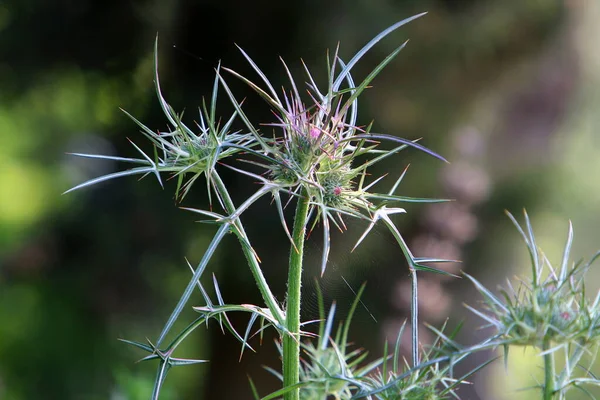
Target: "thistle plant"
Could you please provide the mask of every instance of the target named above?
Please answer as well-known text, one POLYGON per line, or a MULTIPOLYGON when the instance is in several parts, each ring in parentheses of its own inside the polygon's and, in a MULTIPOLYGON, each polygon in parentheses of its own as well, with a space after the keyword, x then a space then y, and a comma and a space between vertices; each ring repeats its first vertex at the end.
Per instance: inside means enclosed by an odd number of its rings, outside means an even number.
MULTIPOLYGON (((218 228, 195 267, 188 263, 192 276, 155 341, 142 342, 122 340, 148 353, 142 360, 159 362, 152 397, 157 400, 170 368, 207 361, 173 357, 175 349, 197 329, 213 320, 230 333, 241 343, 241 352, 252 350, 249 339, 271 328, 277 332, 282 367, 268 369, 283 382, 281 388, 262 399, 389 399, 430 399, 457 398, 457 387, 487 363, 456 379, 453 367, 474 351, 496 346, 529 345, 541 348, 550 372, 543 387, 545 400, 587 381, 583 378, 571 378, 575 366, 599 333, 597 310, 600 296, 590 305, 585 299, 581 275, 590 265, 566 266, 571 244, 571 234, 559 273, 550 268, 549 278, 541 278, 546 259, 540 256, 530 229, 524 236, 532 255, 534 279, 518 291, 506 292, 504 303, 470 276, 489 303, 489 314, 474 310, 499 330, 496 336, 479 345, 465 349, 454 342, 452 334, 430 327, 438 339, 426 350, 419 346, 418 293, 418 272, 448 273, 426 265, 450 260, 413 256, 392 216, 406 213, 400 204, 446 201, 396 195, 407 169, 405 168, 387 191, 375 190, 386 175, 372 179, 367 170, 406 149, 418 150, 446 162, 444 158, 415 141, 374 131, 373 124, 358 124, 358 98, 385 67, 405 48, 407 41, 397 47, 357 84, 350 72, 371 48, 392 32, 424 14, 420 14, 395 23, 371 40, 346 63, 337 50, 327 56, 327 81, 318 86, 309 67, 303 63, 305 83, 300 84, 282 59, 282 66, 288 76, 288 87, 279 91, 247 53, 239 49, 256 75, 255 80, 218 64, 209 101, 202 101, 195 126, 189 127, 163 96, 158 74, 158 38, 155 44, 155 82, 157 97, 168 124, 168 131, 154 131, 126 112, 154 148, 149 154, 132 142, 139 158, 83 154, 74 155, 130 163, 132 168, 93 179, 68 190, 80 189, 106 180, 133 175, 153 175, 162 187, 164 174, 176 180, 175 199, 182 202, 199 181, 208 198, 209 208, 181 207, 218 228), (411 275, 411 360, 406 362, 400 355, 401 329, 391 355, 386 346, 382 357, 365 364, 367 354, 349 344, 350 321, 364 287, 358 293, 347 320, 334 332, 335 302, 326 317, 322 300, 318 333, 306 327, 311 321, 301 322, 301 293, 304 247, 307 234, 318 226, 322 230, 323 250, 319 266, 322 274, 327 268, 331 245, 331 229, 345 231, 348 218, 363 221, 367 226, 354 248, 361 244, 380 220, 394 238, 411 275), (286 301, 275 298, 264 275, 260 259, 242 222, 243 215, 261 198, 269 196, 290 244, 286 301), (226 302, 213 275, 212 283, 212 299, 202 280, 214 254, 228 233, 236 235, 264 304, 230 304, 226 302), (255 122, 247 113, 227 82, 238 79, 252 89, 272 111, 273 120, 255 122), (225 167, 258 183, 256 191, 236 205, 220 173, 225 167), (199 315, 178 333, 170 333, 195 290, 202 294, 203 304, 192 307, 199 315), (553 355, 560 348, 571 356, 561 374, 555 374, 553 355), (217 109, 217 100, 223 93, 233 107, 233 114, 223 119, 217 109), (247 313, 248 325, 240 332, 229 320, 230 313, 247 313), (294 201, 296 209, 290 229, 283 210, 294 201)), ((260 398, 258 389, 249 381, 255 398, 260 398)))
POLYGON ((261 333, 265 324, 275 327, 282 339, 282 376, 285 399, 299 398, 301 337, 308 333, 301 330, 300 312, 301 306, 300 292, 305 239, 307 232, 320 225, 323 231, 322 273, 326 270, 330 249, 331 226, 343 231, 347 228, 343 218, 354 218, 368 222, 368 228, 356 245, 360 243, 380 219, 392 233, 408 263, 413 279, 412 329, 413 341, 413 366, 418 365, 417 270, 441 272, 422 264, 442 260, 413 257, 390 215, 405 213, 398 205, 403 202, 430 202, 439 200, 406 197, 395 195, 406 169, 388 191, 381 193, 372 190, 381 178, 367 182, 367 169, 407 148, 417 149, 445 161, 442 157, 414 141, 372 131, 372 125, 358 126, 358 98, 383 68, 391 62, 407 43, 400 45, 357 85, 351 74, 352 68, 374 45, 394 30, 424 14, 420 14, 396 23, 379 34, 346 63, 338 56, 338 49, 327 58, 327 84, 320 90, 307 66, 303 64, 307 82, 305 87, 298 85, 284 62, 290 86, 279 93, 248 54, 239 49, 261 80, 257 83, 232 70, 218 66, 210 102, 203 102, 195 129, 188 127, 163 97, 159 81, 157 48, 155 44, 155 81, 159 102, 170 126, 167 132, 155 132, 126 112, 154 147, 153 154, 146 154, 132 142, 141 158, 129 158, 82 154, 77 156, 108 159, 134 164, 133 168, 90 180, 70 190, 78 189, 113 178, 131 175, 154 175, 162 186, 161 174, 166 173, 177 179, 176 198, 182 201, 201 177, 205 180, 207 196, 211 205, 209 209, 185 208, 206 218, 204 222, 216 224, 218 229, 198 265, 193 269, 192 277, 155 343, 128 342, 150 353, 145 359, 160 360, 153 397, 157 398, 166 374, 171 367, 201 361, 175 359, 171 355, 180 342, 198 326, 214 318, 229 329, 242 343, 242 348, 249 347, 247 340, 254 322, 261 319, 261 333), (244 229, 241 217, 256 201, 265 196, 271 196, 281 220, 282 228, 290 242, 287 295, 285 309, 281 308, 263 275, 258 257, 244 229), (200 279, 222 239, 230 231, 237 236, 264 302, 264 306, 225 305, 215 281, 217 302, 211 301, 200 283, 200 279), (256 92, 272 110, 276 120, 260 124, 252 122, 227 83, 227 75, 241 80, 256 92), (239 205, 235 206, 219 172, 223 168, 229 168, 260 183, 259 189, 239 205), (206 305, 194 308, 202 315, 165 347, 165 339, 196 288, 202 292, 206 305), (251 315, 245 335, 240 335, 228 321, 227 312, 248 311, 251 315), (216 112, 217 97, 220 91, 225 91, 235 111, 224 123, 216 112), (291 200, 296 202, 293 228, 289 230, 283 209, 291 200), (245 129, 232 132, 234 121, 241 121, 245 129), (391 143, 393 148, 380 148, 383 142, 391 143), (265 126, 274 132, 265 131, 258 126, 265 126), (239 167, 240 161, 248 168, 239 167))
POLYGON ((520 233, 527 247, 531 262, 531 277, 525 280, 520 280, 516 289, 508 279, 506 288, 501 289, 499 297, 487 289, 473 277, 466 275, 484 297, 487 310, 482 312, 472 307, 467 307, 488 322, 487 326, 494 327, 495 334, 480 346, 485 347, 502 347, 507 358, 510 347, 516 346, 536 348, 544 361, 544 382, 539 385, 543 400, 557 399, 564 400, 569 389, 576 388, 594 397, 586 390, 585 385, 600 385, 600 381, 590 372, 600 338, 600 291, 592 302, 586 295, 585 280, 586 274, 594 261, 600 256, 600 251, 588 261, 571 262, 571 251, 573 240, 573 230, 570 224, 561 262, 556 267, 551 264, 537 244, 528 214, 524 211, 525 229, 521 227, 513 216, 508 212, 509 217, 520 233), (555 357, 558 352, 562 352, 564 357, 562 368, 558 368, 559 363, 555 357), (582 364, 582 358, 586 353, 592 355, 592 361, 586 365, 582 364))

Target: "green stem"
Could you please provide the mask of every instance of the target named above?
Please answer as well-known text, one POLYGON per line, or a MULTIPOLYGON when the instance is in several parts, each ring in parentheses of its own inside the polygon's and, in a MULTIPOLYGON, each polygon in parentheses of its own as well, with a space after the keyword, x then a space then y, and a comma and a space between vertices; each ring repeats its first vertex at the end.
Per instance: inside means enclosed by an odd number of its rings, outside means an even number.
POLYGON ((412 355, 413 367, 417 367, 419 365, 418 344, 418 289, 417 270, 410 266, 412 294, 411 295, 411 325, 412 347, 412 355))
MULTIPOLYGON (((283 326, 285 322, 283 313, 280 308, 277 301, 272 293, 260 267, 259 263, 252 249, 246 245, 247 237, 240 219, 238 217, 235 222, 236 229, 233 230, 240 241, 241 247, 243 251, 258 288, 265 303, 274 317, 283 326)), ((227 213, 232 214, 236 211, 235 207, 226 187, 218 174, 215 171, 212 176, 219 194, 223 200, 227 213)))
MULTIPOLYGON (((551 400, 554 398, 555 386, 555 373, 554 352, 544 354, 544 370, 545 378, 543 392, 543 400, 551 400)), ((544 340, 543 345, 543 350, 546 351, 550 349, 551 344, 549 340, 544 340)))
MULTIPOLYGON (((300 325, 301 285, 303 253, 306 229, 306 225, 309 208, 309 198, 304 190, 300 196, 297 204, 292 237, 294 245, 291 246, 290 252, 288 278, 287 293, 286 322, 286 327, 288 331, 283 338, 283 384, 285 388, 299 383, 300 345, 300 335, 299 337, 300 325)), ((285 400, 295 400, 299 399, 299 389, 295 389, 286 393, 284 397, 285 400)))
POLYGON ((418 292, 417 265, 413 256, 404 239, 387 215, 383 219, 384 222, 388 227, 399 245, 408 265, 411 277, 411 301, 410 305, 411 311, 411 347, 413 368, 419 365, 418 330, 419 326, 418 321, 418 292))

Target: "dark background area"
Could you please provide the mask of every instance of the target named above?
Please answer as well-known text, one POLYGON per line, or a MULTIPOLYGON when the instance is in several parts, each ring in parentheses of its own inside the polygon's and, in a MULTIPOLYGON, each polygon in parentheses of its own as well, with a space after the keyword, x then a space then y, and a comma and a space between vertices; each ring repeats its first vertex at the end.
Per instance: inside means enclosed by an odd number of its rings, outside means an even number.
MULTIPOLYGON (((299 77, 302 58, 318 76, 325 71, 325 54, 340 42, 340 55, 346 60, 385 27, 423 10, 430 13, 387 37, 357 65, 354 76, 360 80, 396 46, 410 37, 410 43, 361 98, 359 124, 375 120, 374 130, 411 139, 423 137, 423 143, 452 161, 449 166, 418 152, 408 152, 371 172, 375 176, 388 172, 394 178, 411 163, 401 194, 418 197, 449 197, 457 199, 451 207, 410 205, 398 223, 417 254, 463 259, 459 266, 492 286, 526 266, 516 236, 502 210, 518 213, 525 206, 533 216, 552 256, 559 253, 569 217, 584 232, 576 250, 584 257, 600 246, 596 238, 600 207, 598 187, 597 89, 600 73, 599 51, 594 39, 600 11, 593 1, 530 0, 296 1, 72 1, 8 0, 0 3, 0 392, 1 399, 148 399, 154 377, 154 365, 134 362, 144 356, 116 339, 154 340, 190 277, 185 258, 198 263, 212 234, 210 227, 194 223, 196 216, 179 209, 173 198, 174 181, 161 190, 153 179, 121 179, 63 196, 62 192, 86 179, 122 169, 123 165, 68 156, 67 151, 136 156, 127 138, 143 143, 135 125, 118 109, 122 107, 154 130, 167 126, 157 103, 153 83, 153 44, 158 32, 161 82, 166 99, 192 123, 203 96, 209 95, 217 62, 252 77, 252 72, 234 44, 241 46, 277 84, 285 84, 279 55, 299 77)), ((333 236, 332 264, 321 282, 328 301, 338 300, 341 316, 354 297, 340 275, 355 288, 368 281, 364 302, 377 321, 363 308, 356 317, 353 341, 376 356, 407 315, 406 272, 391 238, 381 230, 350 255, 350 250, 365 226, 349 224, 349 232, 333 236)), ((210 359, 211 363, 172 370, 166 382, 164 399, 251 399, 246 375, 251 375, 264 395, 279 383, 260 366, 279 367, 273 338, 266 336, 257 354, 246 353, 239 363, 239 343, 213 325, 199 331, 182 346, 181 356, 210 359)), ((283 301, 289 245, 269 201, 262 201, 243 219, 278 298, 283 301)), ((461 341, 472 344, 482 333, 473 329, 482 322, 462 311, 461 303, 478 303, 467 282, 424 277, 422 319, 436 325, 448 318, 468 324, 461 341)), ((211 265, 227 302, 261 303, 235 239, 227 240, 211 265)), ((511 390, 531 384, 524 378, 506 378, 502 369, 487 369, 462 391, 464 399, 517 398, 511 390)), ((309 242, 305 283, 305 319, 315 318, 314 265, 318 265, 320 238, 316 232, 309 242)), ((233 82, 239 98, 247 96, 246 111, 258 121, 272 122, 269 110, 241 84, 233 82)), ((250 179, 222 171, 238 201, 254 189, 250 179)), ((193 207, 207 206, 203 185, 198 185, 182 205, 193 207)), ((535 365, 535 358, 517 358, 519 365, 535 365)), ((182 320, 194 317, 191 309, 182 320)))

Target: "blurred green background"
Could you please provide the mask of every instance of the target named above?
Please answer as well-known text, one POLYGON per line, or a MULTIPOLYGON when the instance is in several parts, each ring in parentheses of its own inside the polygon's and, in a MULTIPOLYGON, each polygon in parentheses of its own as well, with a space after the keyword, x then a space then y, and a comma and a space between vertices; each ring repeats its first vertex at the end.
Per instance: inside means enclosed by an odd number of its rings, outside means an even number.
MULTIPOLYGON (((119 110, 120 106, 155 130, 167 126, 155 98, 152 73, 152 48, 157 31, 160 37, 161 81, 166 98, 193 121, 202 96, 208 94, 217 60, 241 72, 252 73, 233 43, 242 46, 277 83, 285 78, 278 57, 283 57, 295 72, 300 71, 300 57, 315 71, 324 70, 325 52, 341 42, 341 56, 346 59, 377 33, 398 20, 423 11, 430 13, 386 38, 356 67, 355 76, 361 78, 398 44, 410 37, 410 44, 376 80, 361 102, 360 123, 375 121, 375 130, 412 139, 423 136, 423 143, 451 160, 450 167, 422 154, 406 153, 373 173, 397 175, 411 162, 402 195, 458 198, 454 209, 414 206, 398 222, 418 251, 455 255, 464 262, 459 266, 491 286, 527 268, 525 249, 503 212, 505 208, 516 214, 525 206, 532 216, 538 237, 551 260, 559 257, 570 218, 575 226, 575 255, 589 257, 600 245, 600 133, 600 49, 600 4, 594 0, 493 0, 249 1, 134 0, 128 1, 6 0, 0 3, 0 386, 1 399, 148 399, 154 377, 154 365, 134 362, 143 356, 116 339, 154 340, 190 277, 184 258, 198 262, 212 230, 195 223, 195 216, 178 209, 173 199, 173 182, 163 192, 153 179, 121 179, 63 196, 62 192, 86 179, 119 170, 125 166, 67 156, 67 151, 135 156, 127 138, 143 143, 135 125, 119 110)), ((334 237, 332 265, 321 283, 329 298, 347 305, 353 295, 338 276, 342 275, 355 287, 369 280, 364 300, 377 322, 364 311, 357 316, 355 342, 377 355, 384 341, 406 317, 406 272, 391 241, 383 232, 366 243, 356 255, 348 252, 363 227, 350 226, 350 232, 334 237)), ((184 356, 211 359, 209 364, 176 369, 168 375, 164 399, 249 399, 248 373, 265 393, 278 384, 260 365, 279 366, 272 338, 266 338, 257 354, 246 353, 240 363, 236 341, 214 326, 198 331, 183 347, 184 356)), ((500 363, 485 370, 460 392, 464 399, 535 399, 535 393, 515 391, 535 383, 536 355, 514 353, 508 374, 500 363)), ((244 219, 278 297, 283 300, 287 243, 274 212, 265 200, 244 219)), ((465 319, 468 327, 461 341, 472 344, 483 333, 472 329, 482 322, 462 311, 461 303, 477 304, 477 297, 465 281, 425 281, 424 293, 437 304, 424 301, 422 316, 431 323, 465 319)), ((236 242, 230 239, 211 265, 228 302, 261 303, 236 242)), ((305 296, 306 317, 314 317, 314 294, 310 264, 319 257, 319 239, 315 236, 308 259, 305 296)), ((225 178, 242 199, 254 186, 245 179, 224 171, 225 178)), ((249 97, 246 108, 259 121, 270 122, 271 114, 256 98, 249 97)), ((194 207, 207 205, 201 184, 183 204, 194 207)), ((596 293, 599 275, 592 272, 589 291, 596 293)))

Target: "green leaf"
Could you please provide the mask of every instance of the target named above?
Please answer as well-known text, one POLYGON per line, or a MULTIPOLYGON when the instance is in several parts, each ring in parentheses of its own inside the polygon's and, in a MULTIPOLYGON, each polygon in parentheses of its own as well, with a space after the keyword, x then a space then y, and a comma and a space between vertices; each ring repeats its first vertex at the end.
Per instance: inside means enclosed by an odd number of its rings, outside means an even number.
MULTIPOLYGON (((272 86, 269 80, 266 76, 255 63, 241 47, 236 45, 242 54, 257 73, 258 74, 269 89, 273 97, 277 102, 278 104, 282 104, 278 97, 276 92, 272 86)), ((247 82, 251 82, 249 81, 244 78, 247 82)), ((241 77, 240 75, 237 76, 241 77)))
POLYGON ((506 313, 509 312, 503 303, 491 292, 482 284, 473 277, 468 274, 463 272, 464 275, 473 282, 479 292, 483 294, 486 299, 506 313))
POLYGON ((119 338, 118 340, 125 343, 132 345, 150 353, 154 352, 154 348, 148 345, 138 342, 128 340, 119 338))
POLYGON ((168 319, 159 336, 156 346, 159 347, 162 342, 181 313, 193 291, 195 285, 205 269, 224 236, 229 232, 229 224, 224 224, 219 229, 213 238, 196 269, 191 280, 188 284, 175 308, 168 319))
POLYGON ((155 167, 137 167, 139 168, 134 168, 124 171, 117 172, 105 175, 95 178, 91 179, 72 188, 64 192, 63 195, 85 187, 91 186, 98 183, 121 177, 153 172, 155 171, 155 167))
POLYGON ((568 271, 568 266, 573 239, 573 229, 571 221, 569 221, 569 228, 568 235, 563 254, 559 276, 559 281, 562 282, 566 279, 568 271))
POLYGON ((358 134, 344 140, 354 140, 362 138, 369 139, 376 139, 387 140, 405 144, 405 145, 413 147, 426 153, 447 163, 449 163, 445 158, 429 149, 413 141, 390 135, 384 134, 376 134, 371 133, 367 134, 358 134))
POLYGON ((428 13, 424 12, 416 15, 405 19, 394 24, 381 32, 365 45, 348 63, 342 70, 336 79, 333 85, 333 90, 337 91, 342 82, 346 77, 346 76, 358 61, 377 43, 386 36, 395 30, 404 25, 414 20, 423 16, 428 13))

